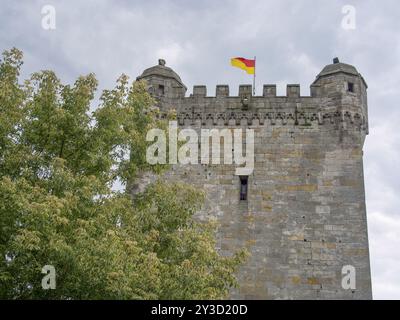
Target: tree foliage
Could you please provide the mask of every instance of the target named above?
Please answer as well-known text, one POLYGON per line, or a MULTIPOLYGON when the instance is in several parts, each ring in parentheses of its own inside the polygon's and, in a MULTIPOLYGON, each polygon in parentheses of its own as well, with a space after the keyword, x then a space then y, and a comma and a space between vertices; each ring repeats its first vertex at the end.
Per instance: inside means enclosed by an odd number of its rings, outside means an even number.
POLYGON ((19 299, 216 299, 226 297, 230 287, 236 285, 234 273, 244 258, 244 251, 229 257, 221 257, 215 249, 215 224, 196 222, 192 215, 200 208, 204 194, 187 185, 155 182, 133 200, 127 193, 115 191, 112 187, 117 180, 124 185, 133 182, 139 172, 148 171, 160 172, 164 167, 147 165, 145 133, 151 128, 164 125, 156 120, 152 97, 147 94, 145 84, 141 82, 130 83, 124 74, 119 78, 114 89, 103 91, 96 109, 92 112, 97 80, 93 74, 79 77, 73 85, 63 85, 52 71, 42 71, 34 74, 21 85, 19 76, 23 54, 15 48, 4 53, 0 65, 0 298, 19 299), (53 265, 56 270, 56 290, 42 290, 41 281, 43 276, 41 272, 43 265, 53 265))

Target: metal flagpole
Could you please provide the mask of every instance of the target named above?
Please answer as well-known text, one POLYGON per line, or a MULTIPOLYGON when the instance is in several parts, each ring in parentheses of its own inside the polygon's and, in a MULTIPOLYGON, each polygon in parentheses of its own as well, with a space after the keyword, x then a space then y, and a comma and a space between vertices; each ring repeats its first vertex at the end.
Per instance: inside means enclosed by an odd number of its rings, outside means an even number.
POLYGON ((253 96, 255 96, 255 85, 256 69, 256 56, 254 56, 254 68, 253 83, 253 96))

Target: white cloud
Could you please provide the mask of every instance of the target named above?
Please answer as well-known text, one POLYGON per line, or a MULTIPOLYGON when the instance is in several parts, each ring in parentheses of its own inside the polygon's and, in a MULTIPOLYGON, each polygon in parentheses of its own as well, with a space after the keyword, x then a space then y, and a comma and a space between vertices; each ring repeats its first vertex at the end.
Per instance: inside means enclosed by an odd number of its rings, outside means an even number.
POLYGON ((375 299, 400 299, 400 288, 398 284, 400 281, 400 249, 399 251, 400 243, 399 231, 400 229, 400 220, 392 217, 388 214, 376 211, 368 213, 368 218, 370 237, 370 248, 373 283, 373 294, 375 299))

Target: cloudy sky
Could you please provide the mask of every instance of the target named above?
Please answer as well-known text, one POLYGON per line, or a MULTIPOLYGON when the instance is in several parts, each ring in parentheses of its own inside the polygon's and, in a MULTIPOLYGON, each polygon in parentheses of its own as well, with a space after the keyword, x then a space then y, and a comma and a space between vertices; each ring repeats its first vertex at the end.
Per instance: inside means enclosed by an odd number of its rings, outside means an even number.
POLYGON ((100 88, 111 88, 120 74, 125 73, 134 78, 146 68, 157 63, 157 59, 161 57, 179 74, 191 93, 193 84, 206 84, 210 95, 215 95, 215 84, 229 84, 231 94, 237 94, 239 84, 251 83, 252 79, 243 72, 229 66, 229 58, 234 56, 257 57, 257 94, 261 94, 263 83, 277 83, 279 94, 284 94, 288 83, 300 83, 302 95, 309 95, 309 86, 318 72, 337 55, 341 61, 355 65, 368 83, 370 133, 364 145, 366 190, 374 299, 400 299, 400 196, 400 165, 400 131, 398 123, 400 119, 400 4, 399 0, 327 1, 302 0, 282 1, 230 1, 226 0, 194 1, 187 0, 165 1, 92 1, 31 1, 0 0, 0 51, 16 46, 24 52, 23 78, 40 69, 53 69, 64 82, 71 83, 79 75, 94 72, 100 82, 100 88), (51 4, 56 12, 56 29, 44 30, 42 7, 51 4), (341 12, 346 4, 355 8, 355 29, 343 28, 342 20, 348 13, 341 12))

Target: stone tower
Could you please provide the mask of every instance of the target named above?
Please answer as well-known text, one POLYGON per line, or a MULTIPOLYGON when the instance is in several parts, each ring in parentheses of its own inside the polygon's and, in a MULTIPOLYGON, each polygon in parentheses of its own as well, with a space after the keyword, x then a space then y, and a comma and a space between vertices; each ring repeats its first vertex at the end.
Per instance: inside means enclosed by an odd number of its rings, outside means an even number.
POLYGON ((252 96, 252 85, 240 85, 237 96, 230 95, 228 85, 217 85, 215 96, 208 96, 206 86, 194 86, 192 95, 185 96, 186 88, 179 76, 160 59, 159 64, 146 70, 137 78, 146 80, 151 94, 156 98, 161 113, 174 108, 177 112, 178 125, 182 128, 192 128, 198 131, 204 128, 230 129, 243 128, 254 129, 254 171, 246 177, 235 175, 235 165, 199 164, 183 165, 177 164, 164 176, 172 181, 182 181, 203 188, 207 194, 206 202, 197 219, 205 219, 212 215, 219 221, 218 248, 222 254, 228 255, 237 249, 246 247, 251 255, 238 274, 240 288, 232 290, 231 297, 242 299, 372 299, 363 171, 363 146, 368 127, 366 82, 354 67, 340 62, 336 57, 332 64, 325 66, 312 83, 310 96, 300 96, 300 85, 288 84, 286 96, 276 96, 276 85, 263 85, 263 96, 252 96), (355 288, 342 287, 342 280, 346 275, 341 273, 344 266, 353 266, 355 273, 355 288))

